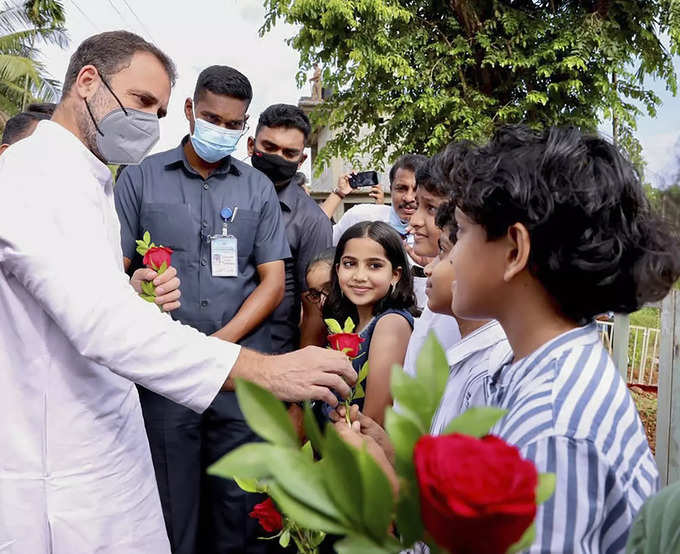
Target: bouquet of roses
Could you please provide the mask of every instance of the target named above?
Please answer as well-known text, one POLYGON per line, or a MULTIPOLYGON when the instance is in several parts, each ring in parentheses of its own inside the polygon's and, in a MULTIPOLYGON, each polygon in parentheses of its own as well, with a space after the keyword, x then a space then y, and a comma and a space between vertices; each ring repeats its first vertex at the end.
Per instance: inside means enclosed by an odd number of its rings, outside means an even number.
MULTIPOLYGON (((159 275, 163 273, 171 264, 171 257, 173 250, 167 247, 160 245, 156 245, 151 241, 151 237, 149 231, 145 231, 143 235, 143 239, 135 241, 137 245, 136 251, 143 257, 143 264, 147 267, 153 269, 159 275)), ((142 289, 141 298, 149 302, 154 302, 156 297, 155 287, 151 281, 142 281, 141 285, 142 289)))
POLYGON ((395 366, 391 378, 391 394, 400 406, 400 412, 388 409, 385 427, 395 451, 395 469, 400 484, 396 496, 389 479, 365 447, 358 449, 344 442, 332 424, 321 431, 308 404, 304 411, 305 432, 317 456, 302 451, 295 431, 282 403, 265 390, 250 382, 237 381, 236 392, 240 406, 249 424, 266 442, 243 445, 209 468, 209 473, 227 478, 251 479, 266 490, 281 513, 300 528, 344 536, 334 547, 339 554, 396 554, 420 542, 427 544, 432 552, 446 551, 455 554, 509 554, 528 548, 534 540, 534 521, 537 505, 548 499, 554 490, 554 474, 538 474, 534 464, 522 458, 516 448, 487 433, 505 412, 496 408, 473 408, 451 421, 444 434, 436 437, 427 434, 445 389, 449 370, 444 352, 432 334, 427 340, 418 359, 416 377, 411 377, 395 366))

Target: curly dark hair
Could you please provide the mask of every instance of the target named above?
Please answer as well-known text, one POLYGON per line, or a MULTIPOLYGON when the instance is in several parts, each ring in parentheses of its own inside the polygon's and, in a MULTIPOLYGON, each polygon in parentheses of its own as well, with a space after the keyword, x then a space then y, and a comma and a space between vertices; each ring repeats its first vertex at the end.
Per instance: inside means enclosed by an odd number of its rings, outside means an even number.
POLYGON ((403 309, 415 316, 419 315, 413 285, 413 279, 410 269, 407 256, 400 236, 390 225, 381 221, 365 221, 353 225, 344 232, 337 244, 331 274, 331 289, 322 311, 324 318, 334 318, 339 321, 343 321, 349 316, 356 324, 359 320, 357 309, 343 294, 340 288, 337 272, 337 268, 341 261, 347 242, 352 239, 359 238, 369 238, 379 243, 384 249, 387 257, 393 268, 402 267, 401 276, 392 292, 375 304, 373 314, 377 315, 389 309, 403 309))
POLYGON ((453 168, 458 162, 469 150, 474 145, 467 141, 460 141, 449 144, 445 150, 429 158, 418 167, 415 173, 416 185, 419 189, 421 187, 431 194, 441 197, 449 197, 453 191, 453 184, 450 177, 450 173, 453 168))
POLYGON ((457 224, 455 218, 455 212, 456 204, 452 199, 443 203, 438 208, 435 217, 435 225, 443 231, 448 230, 448 235, 449 241, 453 244, 455 244, 457 239, 457 224))
POLYGON ((508 126, 499 130, 487 145, 470 149, 453 167, 449 174, 454 186, 453 199, 460 210, 485 229, 489 241, 505 235, 510 226, 518 222, 527 227, 531 242, 528 270, 541 282, 566 316, 582 324, 599 314, 610 311, 627 313, 639 309, 644 303, 663 299, 680 275, 680 251, 677 232, 653 212, 644 193, 639 176, 631 163, 611 144, 598 136, 570 127, 534 131, 524 126, 508 126))

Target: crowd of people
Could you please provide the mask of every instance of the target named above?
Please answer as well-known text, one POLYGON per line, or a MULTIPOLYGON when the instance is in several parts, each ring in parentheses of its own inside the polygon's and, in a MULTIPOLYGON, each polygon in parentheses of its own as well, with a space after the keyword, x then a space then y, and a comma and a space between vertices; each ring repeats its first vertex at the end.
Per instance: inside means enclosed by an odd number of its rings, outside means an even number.
POLYGON ((299 107, 278 103, 262 111, 250 137, 248 109, 254 93, 247 76, 228 66, 211 66, 200 72, 193 95, 183 103, 188 132, 173 149, 151 155, 175 78, 175 65, 161 50, 133 34, 121 31, 92 36, 71 57, 59 105, 33 105, 7 122, 0 149, 0 298, 4 322, 0 329, 0 400, 10 415, 0 427, 0 551, 41 553, 254 553, 279 551, 247 514, 264 498, 205 472, 208 466, 240 445, 259 440, 242 415, 233 388, 237 377, 256 382, 289 404, 289 416, 300 426, 302 401, 314 401, 315 415, 353 445, 366 445, 389 475, 395 456, 383 427, 386 408, 391 407, 390 372, 395 363, 413 375, 424 339, 433 332, 445 350, 450 369, 446 390, 429 431, 436 436, 469 407, 491 405, 508 410, 493 432, 515 446, 542 471, 557 474, 556 494, 537 513, 534 552, 622 553, 635 514, 658 489, 658 472, 632 399, 601 342, 593 319, 607 311, 628 312, 664 296, 680 275, 680 251, 672 231, 651 211, 634 167, 608 141, 574 128, 536 131, 520 126, 500 129, 487 144, 454 143, 432 158, 413 153, 399 157, 389 171, 391 205, 384 204, 380 187, 371 190, 377 202, 355 206, 333 223, 333 212, 352 190, 347 174, 320 207, 306 192, 299 174, 312 128, 299 107), (327 347, 325 319, 352 319, 363 342, 353 360, 327 347), (147 231, 154 243, 172 249, 172 265, 162 274, 145 266, 137 248, 147 231), (158 310, 139 298, 144 282, 154 282, 158 310), (250 165, 231 156, 240 140, 247 136, 250 165), (349 415, 339 402, 357 389, 349 415), (108 163, 120 166, 114 183, 108 163))

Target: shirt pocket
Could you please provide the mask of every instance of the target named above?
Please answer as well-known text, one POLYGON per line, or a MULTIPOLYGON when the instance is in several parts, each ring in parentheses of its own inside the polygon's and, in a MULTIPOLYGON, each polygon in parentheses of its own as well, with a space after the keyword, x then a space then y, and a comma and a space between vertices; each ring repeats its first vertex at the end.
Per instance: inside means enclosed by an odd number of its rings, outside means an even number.
POLYGON ((142 206, 141 219, 141 232, 149 231, 152 241, 157 245, 162 245, 172 249, 186 251, 197 238, 188 205, 182 204, 160 203, 149 203, 142 206))
POLYGON ((238 252, 239 259, 248 259, 252 254, 255 244, 259 221, 259 216, 257 212, 251 210, 239 209, 233 222, 228 223, 228 232, 237 238, 238 252))

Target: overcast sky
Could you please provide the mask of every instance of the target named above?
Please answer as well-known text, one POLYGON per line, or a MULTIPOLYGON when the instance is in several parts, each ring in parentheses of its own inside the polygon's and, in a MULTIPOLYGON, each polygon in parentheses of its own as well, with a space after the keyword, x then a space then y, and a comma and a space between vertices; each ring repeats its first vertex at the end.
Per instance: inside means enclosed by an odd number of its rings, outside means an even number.
MULTIPOLYGON (((176 146, 189 128, 183 113, 183 104, 186 97, 191 96, 198 75, 205 66, 216 64, 230 65, 242 71, 253 84, 254 98, 249 111, 252 132, 261 111, 271 104, 281 102, 297 104, 298 97, 311 94, 309 84, 299 91, 295 82, 298 54, 284 42, 296 32, 293 27, 280 24, 262 38, 257 34, 265 15, 261 0, 194 0, 186 1, 148 0, 63 0, 66 11, 66 24, 71 42, 69 48, 44 47, 43 55, 49 74, 62 81, 70 55, 80 42, 90 35, 108 30, 125 29, 139 34, 152 41, 171 56, 177 65, 179 76, 171 97, 168 115, 161 123, 161 137, 155 151, 163 150, 176 146)), ((639 135, 648 165, 647 176, 655 185, 672 170, 673 150, 680 137, 680 98, 673 98, 659 82, 651 84, 664 102, 655 119, 644 117, 639 122, 639 135)), ((240 142, 236 155, 242 159, 246 156, 246 138, 240 142)), ((680 58, 676 58, 676 67, 680 70, 680 58)))

